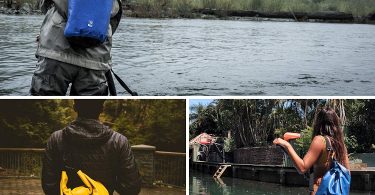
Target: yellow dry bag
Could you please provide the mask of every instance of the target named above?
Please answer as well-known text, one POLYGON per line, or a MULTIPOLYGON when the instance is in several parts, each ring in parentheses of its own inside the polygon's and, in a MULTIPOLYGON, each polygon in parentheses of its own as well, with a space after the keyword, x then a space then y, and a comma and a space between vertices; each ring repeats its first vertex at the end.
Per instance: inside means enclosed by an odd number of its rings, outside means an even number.
POLYGON ((65 171, 62 171, 61 179, 60 184, 60 195, 109 195, 108 191, 107 190, 103 184, 92 179, 81 171, 80 169, 77 173, 78 175, 86 186, 80 186, 73 189, 71 189, 67 187, 68 177, 65 171))

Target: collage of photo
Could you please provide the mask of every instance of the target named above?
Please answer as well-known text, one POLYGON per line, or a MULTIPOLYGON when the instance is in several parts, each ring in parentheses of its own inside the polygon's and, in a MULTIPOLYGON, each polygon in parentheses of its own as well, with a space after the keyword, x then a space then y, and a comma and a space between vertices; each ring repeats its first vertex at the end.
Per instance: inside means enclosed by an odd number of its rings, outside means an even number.
POLYGON ((0 195, 280 195, 372 195, 375 191, 375 0, 0 0, 0 195))

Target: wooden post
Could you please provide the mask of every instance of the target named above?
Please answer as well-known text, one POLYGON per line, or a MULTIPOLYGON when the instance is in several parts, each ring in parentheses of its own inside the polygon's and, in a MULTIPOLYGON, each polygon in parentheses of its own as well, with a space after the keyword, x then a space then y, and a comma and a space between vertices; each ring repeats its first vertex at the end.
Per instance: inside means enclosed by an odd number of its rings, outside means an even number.
POLYGON ((281 168, 279 172, 280 176, 280 178, 279 183, 283 185, 285 185, 286 181, 286 176, 285 172, 283 168, 281 168))

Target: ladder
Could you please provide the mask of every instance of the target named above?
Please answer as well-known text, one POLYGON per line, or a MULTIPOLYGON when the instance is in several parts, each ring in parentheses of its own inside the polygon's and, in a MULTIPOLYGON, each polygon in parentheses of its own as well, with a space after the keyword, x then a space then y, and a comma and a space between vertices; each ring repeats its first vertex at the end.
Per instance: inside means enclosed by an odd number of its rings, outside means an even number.
POLYGON ((221 176, 225 171, 228 167, 231 167, 231 165, 221 165, 218 170, 217 170, 213 176, 213 178, 220 178, 221 176))

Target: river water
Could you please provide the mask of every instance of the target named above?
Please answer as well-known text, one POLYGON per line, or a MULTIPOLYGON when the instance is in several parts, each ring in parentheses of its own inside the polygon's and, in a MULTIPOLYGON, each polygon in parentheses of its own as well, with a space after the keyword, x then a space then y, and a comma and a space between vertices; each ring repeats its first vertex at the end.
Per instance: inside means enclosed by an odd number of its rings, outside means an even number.
MULTIPOLYGON (((308 187, 290 187, 284 186, 277 184, 269 183, 247 180, 232 178, 224 177, 219 180, 213 179, 211 175, 209 175, 190 170, 189 183, 189 194, 192 195, 291 195, 289 194, 298 195, 304 195, 308 194, 308 187)), ((351 192, 350 195, 370 195, 372 192, 360 192, 351 192)))
MULTIPOLYGON (((130 87, 138 91, 140 95, 286 95, 375 95, 375 25, 353 24, 306 23, 286 22, 265 22, 230 20, 170 19, 144 19, 124 18, 114 36, 114 40, 112 53, 115 72, 123 78, 130 87)), ((36 62, 34 55, 36 48, 35 39, 44 16, 14 16, 0 15, 0 95, 27 95, 32 75, 36 62)), ((119 94, 125 95, 118 85, 119 94)))

